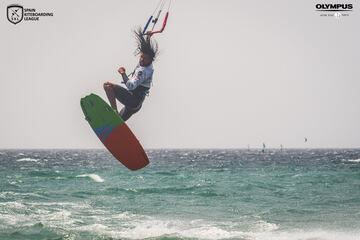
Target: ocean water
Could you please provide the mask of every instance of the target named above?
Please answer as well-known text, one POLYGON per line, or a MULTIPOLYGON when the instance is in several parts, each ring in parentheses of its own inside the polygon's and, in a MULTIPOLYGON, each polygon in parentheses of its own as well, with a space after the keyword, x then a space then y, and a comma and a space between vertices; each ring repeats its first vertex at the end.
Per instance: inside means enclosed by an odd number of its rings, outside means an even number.
POLYGON ((143 170, 133 172, 126 169, 105 150, 0 150, 0 239, 165 239, 227 239, 262 240, 360 240, 360 149, 288 150, 267 150, 264 154, 257 150, 212 150, 146 150, 152 163, 143 170))

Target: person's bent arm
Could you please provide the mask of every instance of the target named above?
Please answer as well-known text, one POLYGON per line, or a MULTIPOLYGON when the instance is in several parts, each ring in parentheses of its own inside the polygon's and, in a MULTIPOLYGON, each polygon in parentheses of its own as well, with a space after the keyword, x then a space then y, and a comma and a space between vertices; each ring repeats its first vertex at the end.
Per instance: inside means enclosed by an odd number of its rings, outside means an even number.
POLYGON ((118 71, 121 75, 123 80, 123 83, 127 84, 125 83, 127 83, 129 79, 126 73, 126 71, 124 67, 120 67, 118 70, 118 71))

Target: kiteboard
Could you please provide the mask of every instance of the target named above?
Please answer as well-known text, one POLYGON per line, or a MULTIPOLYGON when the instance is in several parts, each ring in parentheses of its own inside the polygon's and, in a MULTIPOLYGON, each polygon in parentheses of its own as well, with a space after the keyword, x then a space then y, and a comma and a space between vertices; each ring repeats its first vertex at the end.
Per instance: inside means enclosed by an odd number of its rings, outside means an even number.
POLYGON ((81 99, 80 104, 86 119, 93 130, 98 137, 114 157, 130 170, 137 170, 143 168, 149 164, 149 160, 143 148, 133 133, 123 120, 103 99, 95 94, 91 94, 81 99))

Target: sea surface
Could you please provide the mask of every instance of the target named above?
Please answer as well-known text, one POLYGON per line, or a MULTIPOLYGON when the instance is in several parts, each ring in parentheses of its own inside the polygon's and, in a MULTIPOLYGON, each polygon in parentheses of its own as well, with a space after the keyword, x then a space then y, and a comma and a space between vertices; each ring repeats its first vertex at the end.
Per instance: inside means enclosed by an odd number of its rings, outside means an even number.
POLYGON ((0 150, 0 240, 35 239, 165 239, 231 239, 256 240, 360 240, 360 149, 286 149, 282 150, 270 149, 263 153, 258 150, 195 150, 150 149, 146 151, 152 164, 143 169, 135 172, 127 169, 116 160, 105 150, 0 150))

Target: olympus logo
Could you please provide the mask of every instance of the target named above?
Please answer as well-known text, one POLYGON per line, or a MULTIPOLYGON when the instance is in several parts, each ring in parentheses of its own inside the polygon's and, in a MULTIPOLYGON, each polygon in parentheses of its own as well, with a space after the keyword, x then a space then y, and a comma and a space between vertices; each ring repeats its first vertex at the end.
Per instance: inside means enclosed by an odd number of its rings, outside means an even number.
POLYGON ((335 12, 342 11, 352 11, 353 7, 353 4, 316 4, 316 7, 317 11, 337 11, 335 12))

